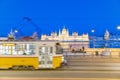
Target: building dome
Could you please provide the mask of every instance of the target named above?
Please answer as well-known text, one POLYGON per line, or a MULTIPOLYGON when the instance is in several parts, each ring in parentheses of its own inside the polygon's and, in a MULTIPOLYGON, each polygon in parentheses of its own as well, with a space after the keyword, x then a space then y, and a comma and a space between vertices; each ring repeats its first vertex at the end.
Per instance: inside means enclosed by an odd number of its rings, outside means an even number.
POLYGON ((67 35, 67 29, 64 27, 62 30, 62 35, 67 35))

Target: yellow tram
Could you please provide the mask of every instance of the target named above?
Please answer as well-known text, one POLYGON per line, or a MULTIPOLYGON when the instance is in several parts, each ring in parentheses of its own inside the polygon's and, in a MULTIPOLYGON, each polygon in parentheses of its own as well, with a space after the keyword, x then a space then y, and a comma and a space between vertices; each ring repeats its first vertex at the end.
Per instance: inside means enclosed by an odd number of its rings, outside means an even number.
POLYGON ((61 66, 62 62, 63 55, 60 53, 62 53, 62 49, 59 43, 60 42, 54 41, 1 41, 0 44, 0 68, 3 69, 44 69, 48 68, 55 69, 61 66))

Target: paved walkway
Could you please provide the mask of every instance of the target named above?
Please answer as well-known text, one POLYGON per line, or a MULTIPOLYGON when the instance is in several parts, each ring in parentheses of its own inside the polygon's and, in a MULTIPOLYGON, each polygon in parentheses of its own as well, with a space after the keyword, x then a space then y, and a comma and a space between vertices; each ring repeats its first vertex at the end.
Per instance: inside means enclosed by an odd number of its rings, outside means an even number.
POLYGON ((120 80, 120 79, 116 79, 106 78, 0 78, 0 80, 120 80))

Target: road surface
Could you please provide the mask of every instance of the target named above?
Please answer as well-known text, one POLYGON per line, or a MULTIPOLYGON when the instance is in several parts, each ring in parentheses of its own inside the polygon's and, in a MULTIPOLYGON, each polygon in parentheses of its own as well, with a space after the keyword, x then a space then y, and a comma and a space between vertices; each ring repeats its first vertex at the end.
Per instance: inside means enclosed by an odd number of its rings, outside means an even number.
POLYGON ((10 71, 6 70, 8 71, 1 70, 0 73, 0 80, 29 80, 27 79, 32 80, 120 80, 120 71, 62 71, 48 70, 42 71, 44 70, 32 71, 14 71, 8 70, 10 71))
POLYGON ((106 78, 1 78, 0 80, 120 80, 120 79, 116 79, 106 78))

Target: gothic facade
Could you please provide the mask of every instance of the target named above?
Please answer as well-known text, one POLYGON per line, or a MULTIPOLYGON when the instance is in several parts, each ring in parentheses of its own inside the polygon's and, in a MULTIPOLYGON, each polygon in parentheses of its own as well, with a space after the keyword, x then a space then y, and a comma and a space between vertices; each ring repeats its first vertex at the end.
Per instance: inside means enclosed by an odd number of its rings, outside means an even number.
POLYGON ((78 35, 78 32, 73 32, 71 36, 69 33, 69 30, 64 27, 61 32, 60 29, 57 35, 57 32, 52 32, 51 35, 45 35, 47 34, 41 35, 41 40, 57 40, 61 42, 63 48, 66 49, 72 50, 73 49, 78 49, 78 50, 83 47, 88 48, 89 46, 89 38, 88 34, 86 34, 78 35))
POLYGON ((58 35, 57 32, 52 32, 50 36, 49 34, 49 36, 45 34, 43 35, 41 35, 41 40, 53 40, 66 41, 89 41, 89 37, 88 34, 86 34, 78 35, 78 32, 73 32, 71 36, 69 33, 69 30, 65 28, 63 28, 61 32, 60 29, 58 35))

